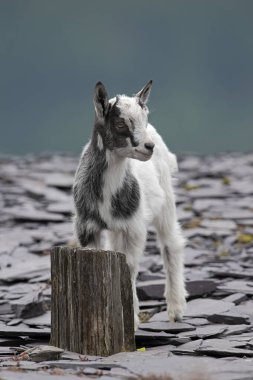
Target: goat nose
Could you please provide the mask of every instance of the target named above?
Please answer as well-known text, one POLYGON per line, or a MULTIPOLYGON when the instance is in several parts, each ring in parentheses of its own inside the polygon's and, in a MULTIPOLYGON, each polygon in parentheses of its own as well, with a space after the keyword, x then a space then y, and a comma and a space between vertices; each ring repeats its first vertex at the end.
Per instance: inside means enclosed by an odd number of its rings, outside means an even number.
POLYGON ((155 144, 150 142, 151 143, 145 143, 144 145, 146 149, 152 152, 154 148, 155 144))

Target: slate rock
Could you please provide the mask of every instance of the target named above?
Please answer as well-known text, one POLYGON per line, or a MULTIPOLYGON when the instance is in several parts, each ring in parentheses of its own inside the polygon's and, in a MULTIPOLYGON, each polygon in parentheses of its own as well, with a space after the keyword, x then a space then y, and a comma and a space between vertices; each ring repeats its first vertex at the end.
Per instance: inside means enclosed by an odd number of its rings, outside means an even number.
POLYGON ((222 285, 219 286, 218 289, 222 290, 230 294, 230 293, 234 293, 237 292, 246 294, 251 295, 253 295, 253 288, 252 283, 244 281, 238 280, 234 280, 236 281, 228 281, 226 284, 222 285))
POLYGON ((0 325, 0 336, 9 337, 25 336, 39 338, 45 338, 43 337, 49 338, 50 336, 50 329, 46 328, 29 328, 21 326, 14 327, 5 325, 5 326, 0 325))
POLYGON ((16 267, 11 268, 7 268, 3 271, 0 271, 0 281, 5 282, 3 283, 8 283, 28 280, 49 273, 49 258, 46 258, 48 262, 47 264, 43 259, 41 263, 39 259, 36 264, 35 261, 32 261, 27 263, 23 263, 19 265, 16 267))
POLYGON ((16 319, 12 319, 11 321, 7 323, 7 326, 14 326, 19 325, 22 321, 22 319, 18 318, 14 318, 16 319))
POLYGON ((229 302, 233 302, 236 305, 240 304, 241 302, 246 300, 247 298, 247 296, 245 294, 241 293, 236 293, 232 294, 223 298, 223 301, 229 302))
POLYGON ((159 300, 164 299, 165 280, 161 279, 163 280, 146 281, 142 283, 138 283, 137 286, 137 294, 140 301, 153 300, 159 300))
POLYGON ((168 316, 168 312, 167 311, 163 311, 158 313, 157 313, 152 316, 149 321, 150 322, 169 322, 168 316))
POLYGON ((1 305, 0 303, 0 313, 1 317, 3 315, 10 314, 12 313, 12 309, 10 303, 5 301, 5 299, 1 305))
MULTIPOLYGON (((239 334, 239 340, 241 335, 242 334, 246 332, 251 330, 252 328, 252 326, 250 325, 246 325, 242 324, 240 325, 226 325, 226 330, 222 335, 222 337, 228 337, 231 338, 229 337, 235 335, 239 334)), ((252 337, 253 339, 253 336, 252 337)))
POLYGON ((44 367, 53 368, 57 367, 57 368, 78 370, 89 367, 92 368, 102 369, 109 370, 113 368, 120 368, 127 369, 127 366, 125 366, 115 363, 112 360, 110 363, 106 363, 99 360, 93 361, 85 360, 81 361, 79 357, 79 360, 56 360, 58 361, 53 360, 43 362, 44 367))
POLYGON ((234 342, 227 340, 215 339, 212 339, 208 340, 204 340, 200 346, 196 351, 196 352, 201 354, 208 355, 216 357, 225 357, 230 356, 235 357, 233 356, 242 357, 253 357, 253 351, 245 348, 243 348, 243 344, 238 342, 234 342))
POLYGON ((14 311, 17 318, 26 318, 35 317, 44 314, 47 309, 47 307, 43 296, 41 292, 34 292, 36 293, 32 293, 25 295, 25 296, 14 301, 11 301, 11 307, 13 311, 14 311))
POLYGON ((29 222, 27 221, 34 222, 61 222, 64 220, 64 216, 61 214, 51 213, 39 210, 31 209, 20 209, 14 208, 14 210, 9 209, 8 212, 16 221, 23 222, 29 222))
POLYGON ((238 313, 233 313, 233 311, 229 311, 227 312, 219 313, 207 316, 208 321, 212 322, 213 323, 221 323, 234 325, 243 324, 250 324, 249 317, 246 315, 242 315, 238 313))
POLYGON ((199 281, 186 281, 186 289, 188 293, 189 297, 197 297, 202 295, 209 294, 216 290, 217 286, 216 282, 215 282, 211 280, 201 280, 199 281))
POLYGON ((20 360, 22 360, 22 358, 26 358, 30 360, 35 362, 39 362, 51 360, 56 360, 60 359, 61 354, 65 351, 64 350, 60 348, 52 346, 46 345, 42 345, 40 346, 36 346, 32 348, 26 350, 22 352, 19 356, 20 360))
POLYGON ((65 189, 70 190, 72 189, 74 179, 73 176, 68 175, 66 174, 59 173, 55 174, 51 174, 53 175, 47 174, 46 178, 46 182, 45 182, 47 186, 56 187, 65 190, 65 189))
POLYGON ((198 327, 193 331, 189 332, 185 332, 179 335, 182 337, 188 337, 192 339, 205 339, 210 337, 214 337, 220 335, 226 331, 227 330, 226 326, 222 325, 205 325, 207 326, 202 326, 198 327))
POLYGON ((165 344, 169 344, 172 340, 173 338, 177 338, 177 335, 173 334, 169 334, 165 332, 150 331, 146 331, 140 329, 135 332, 135 337, 136 345, 139 347, 144 347, 157 346, 165 344))
POLYGON ((54 202, 56 203, 52 203, 47 207, 47 211, 51 213, 61 214, 68 215, 66 216, 73 214, 74 210, 74 208, 69 201, 68 203, 62 202, 54 202))
POLYGON ((49 187, 42 183, 41 182, 24 179, 21 179, 19 183, 22 188, 25 189, 28 194, 32 197, 36 199, 44 198, 48 201, 68 201, 68 197, 66 193, 62 191, 55 188, 49 187))
POLYGON ((205 318, 184 318, 183 321, 188 324, 195 326, 201 326, 208 325, 209 323, 209 321, 205 318))
POLYGON ((195 249, 191 247, 186 247, 185 252, 184 262, 185 266, 190 267, 195 266, 202 265, 204 261, 205 261, 209 258, 210 254, 211 253, 203 249, 195 249))
POLYGON ((212 272, 214 276, 223 278, 226 277, 238 278, 253 279, 253 271, 237 270, 232 270, 228 269, 227 271, 222 269, 218 269, 212 270, 212 272))
POLYGON ((161 273, 142 272, 141 272, 140 272, 138 276, 138 280, 140 283, 148 281, 151 281, 162 280, 164 284, 165 282, 165 275, 161 273))
POLYGON ((0 345, 0 356, 2 357, 3 355, 10 356, 14 353, 13 352, 11 347, 1 347, 0 345))
POLYGON ((246 315, 252 319, 253 319, 253 315, 252 300, 250 300, 242 304, 238 305, 237 305, 231 309, 231 312, 238 314, 246 315))
POLYGON ((194 210, 201 213, 206 210, 208 210, 211 208, 218 207, 218 208, 224 205, 224 200, 216 199, 195 199, 192 206, 194 210))
POLYGON ((47 311, 42 315, 32 318, 24 319, 24 323, 29 326, 37 326, 50 327, 51 325, 51 311, 47 311))
POLYGON ((144 309, 148 309, 159 308, 163 306, 166 306, 166 304, 165 300, 160 301, 158 300, 149 300, 145 301, 141 301, 139 302, 139 306, 141 310, 144 309))
POLYGON ((253 217, 253 211, 242 209, 237 209, 239 210, 234 209, 232 210, 227 210, 223 212, 222 211, 222 215, 218 215, 224 219, 235 220, 239 220, 248 219, 253 217))
POLYGON ((195 355, 195 353, 200 347, 202 343, 203 339, 196 339, 198 340, 191 341, 181 345, 179 347, 171 348, 171 352, 175 353, 173 354, 178 354, 182 355, 184 354, 191 355, 195 355))
MULTIPOLYGON (((164 298, 165 278, 160 280, 146 281, 142 283, 137 283, 137 294, 140 300, 149 300, 151 299, 160 300, 164 298)), ((195 297, 213 292, 217 287, 216 283, 211 280, 203 280, 199 281, 186 281, 186 288, 188 292, 190 297, 195 297)))
POLYGON ((234 221, 230 220, 224 220, 220 219, 212 220, 208 219, 206 220, 202 220, 200 224, 201 224, 202 227, 209 228, 214 230, 218 229, 225 230, 235 230, 237 229, 237 225, 234 221))
POLYGON ((184 312, 185 317, 189 317, 206 318, 211 315, 231 310, 234 305, 232 302, 227 302, 219 300, 209 299, 197 299, 190 301, 187 303, 187 307, 185 313, 184 312))
POLYGON ((175 333, 174 334, 186 331, 191 331, 195 330, 195 327, 185 323, 173 322, 160 322, 157 321, 153 322, 141 323, 139 327, 140 330, 155 331, 162 331, 166 332, 175 333))

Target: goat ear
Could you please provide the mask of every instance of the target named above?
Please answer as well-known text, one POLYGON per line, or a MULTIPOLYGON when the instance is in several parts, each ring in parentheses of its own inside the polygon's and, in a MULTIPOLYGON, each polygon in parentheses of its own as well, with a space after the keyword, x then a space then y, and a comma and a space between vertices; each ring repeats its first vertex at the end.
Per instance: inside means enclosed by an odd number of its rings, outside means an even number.
POLYGON ((106 90, 104 86, 101 82, 97 82, 97 83, 95 87, 94 101, 95 111, 98 118, 103 118, 105 115, 108 108, 109 103, 108 100, 108 95, 106 90))
POLYGON ((142 104, 146 104, 148 100, 151 90, 153 81, 151 79, 135 96, 139 99, 142 104))

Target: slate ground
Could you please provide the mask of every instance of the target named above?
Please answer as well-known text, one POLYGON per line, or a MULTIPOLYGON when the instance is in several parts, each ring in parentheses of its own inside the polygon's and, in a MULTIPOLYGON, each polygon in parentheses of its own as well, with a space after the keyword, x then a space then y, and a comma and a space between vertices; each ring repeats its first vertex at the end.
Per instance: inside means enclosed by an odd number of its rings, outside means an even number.
POLYGON ((188 241, 185 253, 185 271, 189 295, 187 308, 183 322, 173 324, 168 322, 163 295, 165 277, 154 231, 150 229, 148 236, 146 250, 141 263, 137 286, 141 305, 142 324, 136 334, 137 347, 146 349, 130 353, 120 353, 107 358, 85 357, 65 351, 58 360, 59 353, 44 353, 43 360, 35 353, 29 357, 21 352, 30 347, 48 344, 50 333, 50 262, 49 249, 53 246, 66 244, 73 241, 71 217, 72 210, 71 187, 78 158, 61 155, 48 155, 20 157, 1 157, 0 162, 0 322, 0 379, 6 380, 19 379, 59 379, 59 375, 67 379, 85 378, 114 379, 143 379, 151 373, 150 379, 168 373, 167 379, 209 379, 234 380, 253 379, 253 184, 253 154, 232 154, 202 157, 187 155, 180 158, 180 170, 176 184, 178 214, 188 241))

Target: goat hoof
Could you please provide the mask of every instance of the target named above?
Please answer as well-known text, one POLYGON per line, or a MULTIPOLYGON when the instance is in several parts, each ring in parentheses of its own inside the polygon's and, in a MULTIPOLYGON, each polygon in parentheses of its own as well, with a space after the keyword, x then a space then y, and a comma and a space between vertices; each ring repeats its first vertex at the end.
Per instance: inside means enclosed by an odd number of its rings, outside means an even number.
POLYGON ((182 305, 177 305, 176 307, 170 306, 168 306, 168 313, 169 321, 172 322, 182 322, 184 310, 185 310, 186 304, 185 299, 182 303, 182 305))

